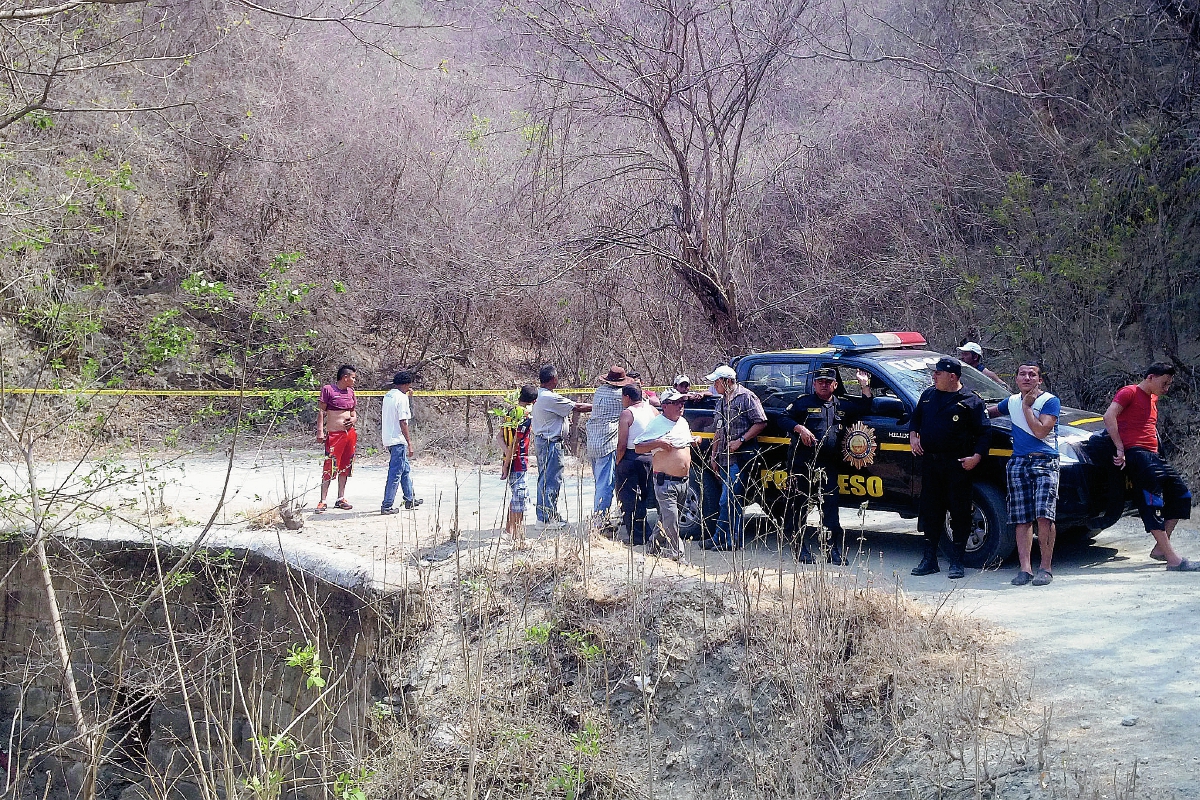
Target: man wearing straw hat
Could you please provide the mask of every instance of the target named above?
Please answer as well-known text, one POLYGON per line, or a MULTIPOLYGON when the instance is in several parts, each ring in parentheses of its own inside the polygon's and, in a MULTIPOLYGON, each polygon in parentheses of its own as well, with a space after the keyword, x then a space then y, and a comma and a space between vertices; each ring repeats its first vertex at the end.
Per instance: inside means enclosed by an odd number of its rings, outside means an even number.
POLYGON ((618 426, 622 410, 622 387, 633 383, 623 367, 613 365, 605 376, 599 378, 597 387, 592 398, 592 410, 586 425, 587 440, 586 454, 591 464, 595 485, 593 511, 597 521, 602 520, 611 507, 614 490, 614 472, 616 457, 618 426))

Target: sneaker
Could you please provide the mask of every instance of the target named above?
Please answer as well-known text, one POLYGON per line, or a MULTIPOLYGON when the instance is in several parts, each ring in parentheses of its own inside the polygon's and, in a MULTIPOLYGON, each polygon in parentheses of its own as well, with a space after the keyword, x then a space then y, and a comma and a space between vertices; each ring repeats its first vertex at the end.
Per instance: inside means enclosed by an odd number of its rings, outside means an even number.
POLYGON ((1032 583, 1035 586, 1043 586, 1051 583, 1053 577, 1052 573, 1046 570, 1039 569, 1037 575, 1033 578, 1032 583))
POLYGON ((423 499, 414 499, 410 500, 405 500, 404 506, 406 510, 411 510, 419 506, 423 503, 423 499))
POLYGON ((940 569, 936 556, 923 558, 919 565, 911 570, 911 575, 919 577, 939 573, 940 569))
POLYGON ((1035 578, 1031 573, 1023 571, 1019 571, 1017 575, 1011 581, 1011 585, 1022 586, 1028 584, 1035 578))
POLYGON ((701 544, 701 549, 708 551, 716 551, 723 552, 732 551, 737 549, 735 546, 717 542, 711 539, 706 539, 701 544))
POLYGON ((950 564, 948 571, 948 579, 960 579, 965 577, 965 568, 960 564, 950 564))
POLYGON ((398 507, 392 506, 393 507, 381 508, 380 515, 394 515, 399 514, 400 510, 398 507))
POLYGON ((354 507, 343 499, 338 499, 334 504, 335 508, 343 510, 350 510, 354 507))
POLYGON ((326 512, 328 508, 326 502, 318 502, 314 510, 314 513, 322 513, 326 512))

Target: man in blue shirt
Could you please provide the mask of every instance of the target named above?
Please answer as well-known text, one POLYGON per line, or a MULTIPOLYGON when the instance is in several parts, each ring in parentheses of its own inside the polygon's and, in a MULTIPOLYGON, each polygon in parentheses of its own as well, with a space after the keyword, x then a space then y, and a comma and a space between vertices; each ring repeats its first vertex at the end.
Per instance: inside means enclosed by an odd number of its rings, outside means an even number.
POLYGON ((1055 517, 1059 486, 1060 470, 1056 431, 1061 405, 1057 397, 1041 389, 1042 377, 1040 365, 1034 362, 1020 364, 1015 378, 1019 392, 987 410, 990 417, 1009 416, 1012 422, 1013 454, 1007 463, 1008 505, 1009 522, 1014 524, 1021 571, 1011 582, 1016 586, 1032 582, 1034 586, 1048 585, 1052 579, 1051 564, 1056 534, 1055 517), (1041 562, 1035 577, 1031 563, 1033 524, 1036 519, 1041 562))

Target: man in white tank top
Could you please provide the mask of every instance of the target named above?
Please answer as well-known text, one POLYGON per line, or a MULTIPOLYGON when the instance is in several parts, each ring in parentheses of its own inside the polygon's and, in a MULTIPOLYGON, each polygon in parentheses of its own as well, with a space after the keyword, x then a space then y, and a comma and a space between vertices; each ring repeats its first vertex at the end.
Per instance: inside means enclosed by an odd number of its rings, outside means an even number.
POLYGON ((622 387, 622 400, 623 410, 619 419, 615 475, 616 488, 626 534, 631 544, 645 544, 646 518, 649 499, 652 495, 652 457, 649 453, 639 455, 632 446, 644 432, 647 425, 660 414, 644 397, 640 388, 634 384, 622 387))

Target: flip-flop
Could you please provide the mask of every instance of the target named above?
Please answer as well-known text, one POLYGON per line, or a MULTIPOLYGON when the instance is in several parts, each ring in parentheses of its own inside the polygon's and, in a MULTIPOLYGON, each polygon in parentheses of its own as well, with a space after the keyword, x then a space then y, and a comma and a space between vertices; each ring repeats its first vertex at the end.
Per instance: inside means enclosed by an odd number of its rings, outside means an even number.
POLYGON ((1035 586, 1043 586, 1048 584, 1053 580, 1053 576, 1051 572, 1039 568, 1036 577, 1033 578, 1032 583, 1035 586))
POLYGON ((1168 571, 1176 571, 1187 572, 1200 571, 1200 561, 1192 561, 1185 558, 1180 561, 1180 563, 1173 566, 1168 564, 1165 569, 1168 571))

